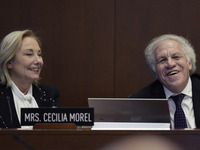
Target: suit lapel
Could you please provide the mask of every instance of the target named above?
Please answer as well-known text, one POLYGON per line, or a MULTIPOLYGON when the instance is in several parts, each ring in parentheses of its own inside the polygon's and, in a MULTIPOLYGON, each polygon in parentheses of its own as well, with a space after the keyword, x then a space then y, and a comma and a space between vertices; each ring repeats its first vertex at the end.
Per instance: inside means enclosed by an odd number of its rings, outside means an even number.
POLYGON ((43 95, 43 91, 40 89, 41 88, 34 85, 33 86, 33 96, 35 99, 39 107, 43 106, 42 105, 43 95))
POLYGON ((11 128, 13 127, 17 128, 15 127, 20 127, 20 125, 17 114, 14 103, 13 95, 10 87, 3 87, 5 88, 1 88, 1 99, 0 97, 1 103, 1 114, 3 119, 7 126, 11 128), (11 115, 12 112, 12 117, 11 115), (12 124, 11 122, 12 119, 12 124))
POLYGON ((200 106, 200 88, 199 84, 200 86, 200 81, 196 78, 192 78, 192 91, 193 95, 192 96, 193 104, 195 119, 197 128, 200 128, 200 108, 199 110, 200 106))

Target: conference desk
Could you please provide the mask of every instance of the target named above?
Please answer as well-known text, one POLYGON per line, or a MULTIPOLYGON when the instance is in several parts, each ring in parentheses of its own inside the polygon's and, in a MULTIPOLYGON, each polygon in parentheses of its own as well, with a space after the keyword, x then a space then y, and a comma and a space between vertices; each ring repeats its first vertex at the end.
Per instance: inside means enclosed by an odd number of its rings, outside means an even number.
POLYGON ((106 131, 108 130, 100 131, 96 131, 88 129, 37 129, 29 130, 7 129, 0 129, 0 150, 7 150, 11 149, 15 150, 17 149, 24 150, 30 149, 41 150, 63 150, 61 149, 68 150, 97 150, 106 145, 110 143, 128 136, 146 135, 155 136, 162 136, 175 142, 178 144, 182 143, 184 148, 187 150, 199 150, 200 144, 200 130, 150 130, 146 131, 140 130, 120 130, 114 131, 115 130, 106 131))

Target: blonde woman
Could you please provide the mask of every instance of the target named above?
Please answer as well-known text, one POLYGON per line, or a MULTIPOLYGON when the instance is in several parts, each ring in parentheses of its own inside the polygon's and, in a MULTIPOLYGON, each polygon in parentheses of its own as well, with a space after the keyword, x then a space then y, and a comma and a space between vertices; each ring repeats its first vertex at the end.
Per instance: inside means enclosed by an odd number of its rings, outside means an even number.
POLYGON ((21 128, 20 121, 21 111, 20 113, 21 108, 27 108, 50 107, 59 106, 59 93, 56 87, 47 85, 39 84, 38 82, 42 68, 43 64, 42 52, 39 38, 30 30, 25 30, 23 31, 15 31, 5 36, 0 45, 0 128, 21 128))

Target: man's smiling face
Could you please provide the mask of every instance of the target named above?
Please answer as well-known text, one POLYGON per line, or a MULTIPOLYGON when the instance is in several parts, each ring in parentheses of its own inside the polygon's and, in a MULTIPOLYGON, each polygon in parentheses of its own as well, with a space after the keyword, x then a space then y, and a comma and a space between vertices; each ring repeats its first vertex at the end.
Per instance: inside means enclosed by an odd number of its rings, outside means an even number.
POLYGON ((185 87, 187 85, 190 74, 189 73, 192 68, 192 63, 188 61, 182 50, 182 49, 181 45, 177 42, 173 40, 166 40, 162 42, 161 43, 156 50, 155 57, 156 55, 156 70, 157 74, 156 74, 161 83, 172 92, 175 93, 180 93, 185 87))

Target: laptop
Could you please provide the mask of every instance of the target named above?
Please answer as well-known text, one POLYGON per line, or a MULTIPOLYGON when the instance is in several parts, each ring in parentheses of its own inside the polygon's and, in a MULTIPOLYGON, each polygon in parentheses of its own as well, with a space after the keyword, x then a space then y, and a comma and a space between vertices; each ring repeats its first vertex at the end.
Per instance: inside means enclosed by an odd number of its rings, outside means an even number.
POLYGON ((132 127, 136 129, 148 129, 152 128, 163 129, 169 129, 170 127, 170 118, 168 104, 168 100, 166 99, 154 99, 134 98, 88 98, 88 106, 94 108, 94 128, 112 129, 118 128, 123 129, 123 128, 125 124, 125 129, 128 128, 132 127))

